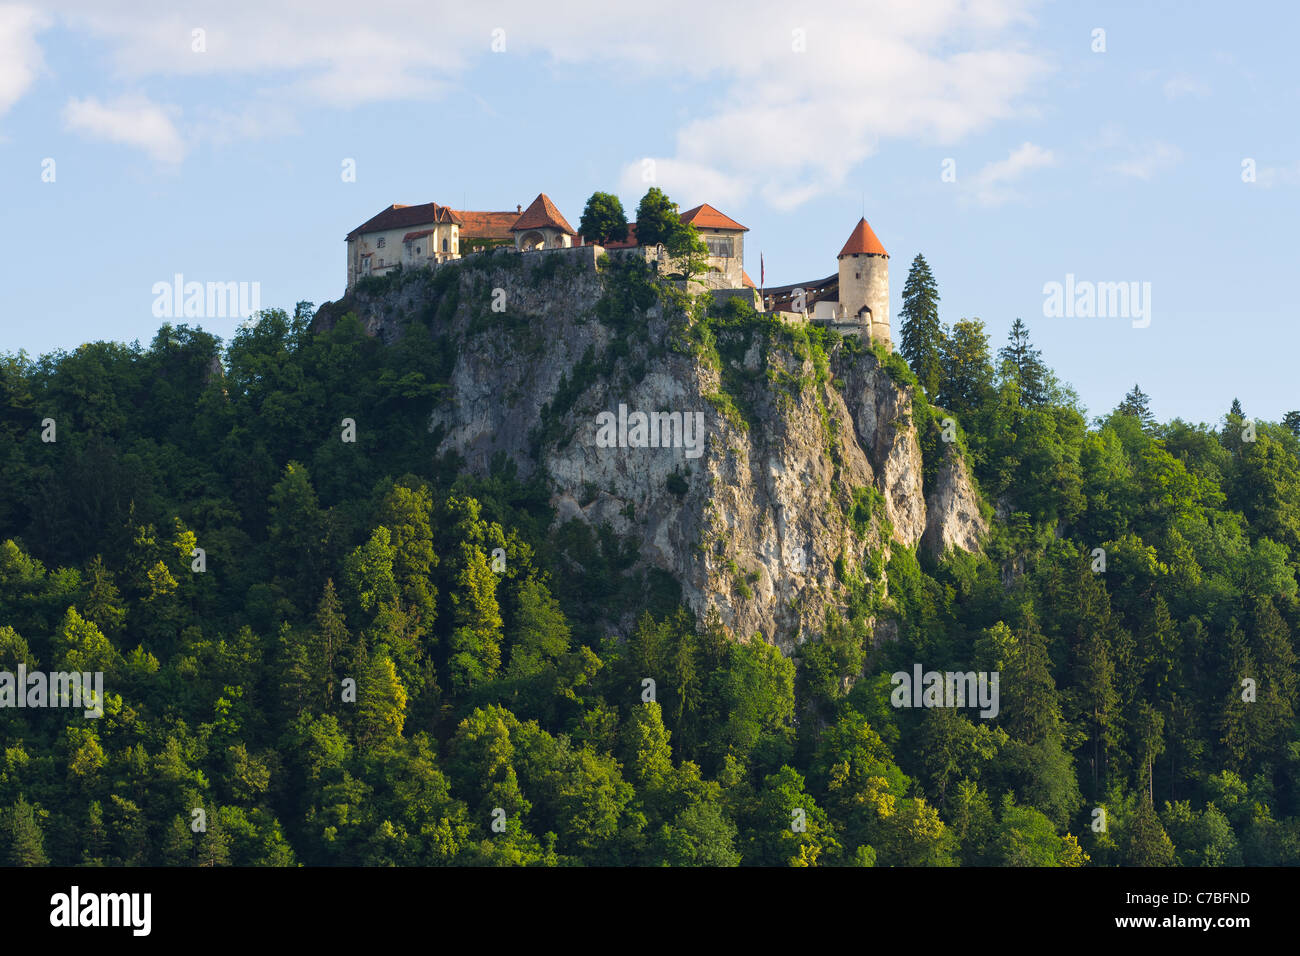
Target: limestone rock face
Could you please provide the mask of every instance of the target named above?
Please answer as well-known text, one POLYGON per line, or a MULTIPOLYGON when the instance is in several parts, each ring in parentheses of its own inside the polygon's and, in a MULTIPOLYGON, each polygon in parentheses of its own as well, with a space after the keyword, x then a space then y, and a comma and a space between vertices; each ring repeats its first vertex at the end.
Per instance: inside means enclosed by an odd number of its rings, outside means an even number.
POLYGON ((454 365, 430 424, 445 452, 456 452, 471 472, 486 473, 498 453, 512 458, 523 478, 541 471, 551 489, 556 521, 606 525, 640 551, 640 566, 669 572, 681 586, 683 599, 701 616, 713 612, 737 636, 759 635, 788 652, 823 629, 828 612, 845 610, 848 595, 843 572, 862 577, 883 596, 887 529, 906 547, 975 549, 985 528, 963 460, 955 452, 944 461, 929 501, 924 497, 922 460, 909 389, 895 382, 870 351, 835 348, 820 360, 783 327, 753 321, 720 331, 712 349, 692 346, 692 318, 669 296, 629 304, 613 290, 611 272, 581 249, 464 259, 367 295, 363 289, 318 313, 319 327, 352 310, 370 333, 389 341, 401 334, 443 335, 455 350, 454 365), (641 448, 634 413, 680 415, 659 441, 641 448), (866 515, 862 501, 884 502, 866 515), (407 316, 423 316, 425 324, 406 325, 407 316), (505 312, 490 308, 504 297, 505 312))
POLYGON ((950 549, 976 551, 988 530, 988 525, 980 511, 979 501, 964 458, 953 446, 948 446, 938 472, 934 487, 926 503, 929 518, 922 540, 922 545, 930 555, 937 558, 950 549))
POLYGON ((886 514, 893 526, 895 539, 907 546, 915 545, 924 532, 926 524, 926 504, 923 494, 922 458, 917 433, 911 418, 912 404, 909 392, 895 384, 873 357, 869 356, 843 370, 847 385, 845 393, 856 434, 864 450, 879 467, 879 486, 885 496, 886 514))

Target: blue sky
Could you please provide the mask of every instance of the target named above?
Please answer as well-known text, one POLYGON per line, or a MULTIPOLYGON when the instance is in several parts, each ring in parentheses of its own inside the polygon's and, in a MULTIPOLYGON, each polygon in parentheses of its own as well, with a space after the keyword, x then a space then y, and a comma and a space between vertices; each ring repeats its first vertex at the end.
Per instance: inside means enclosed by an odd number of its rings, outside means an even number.
MULTIPOLYGON (((770 286, 824 276, 863 212, 890 253, 892 310, 896 315, 909 262, 923 252, 939 281, 942 319, 983 318, 997 346, 1017 315, 1029 324, 1036 345, 1094 415, 1110 410, 1136 380, 1160 417, 1216 422, 1236 395, 1251 415, 1274 420, 1300 404, 1294 369, 1300 309, 1292 287, 1300 251, 1300 75, 1292 48, 1300 23, 1297 5, 1178 3, 921 2, 662 4, 556 3, 226 2, 58 0, 33 7, 0 3, 0 257, 4 287, 0 350, 37 354, 95 339, 149 342, 157 328, 152 287, 180 272, 187 280, 259 282, 263 307, 332 300, 344 291, 344 234, 390 203, 440 202, 456 208, 509 209, 545 191, 575 225, 592 190, 617 191, 630 213, 646 187, 645 170, 684 208, 708 201, 747 226, 746 269, 758 281, 761 250, 770 286), (1150 325, 1138 329, 1130 319, 1045 317, 1045 283, 1075 281, 1150 283, 1150 325), (342 164, 355 159, 356 182, 343 182, 342 164)), ((227 339, 239 320, 215 318, 198 323, 227 339)))

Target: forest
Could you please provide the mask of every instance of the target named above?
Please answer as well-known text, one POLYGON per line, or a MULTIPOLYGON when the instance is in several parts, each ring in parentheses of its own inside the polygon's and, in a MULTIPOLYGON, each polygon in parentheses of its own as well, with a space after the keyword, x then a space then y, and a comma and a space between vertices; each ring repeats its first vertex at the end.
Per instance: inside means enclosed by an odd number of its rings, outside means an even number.
POLYGON ((39 357, 0 355, 0 670, 103 672, 104 717, 73 710, 0 708, 0 859, 13 866, 582 865, 617 866, 1228 866, 1300 864, 1300 729, 1296 721, 1300 538, 1300 412, 1277 423, 1250 418, 1235 400, 1218 423, 1157 422, 1137 385, 1112 411, 1092 418, 1034 347, 1021 320, 996 349, 979 319, 939 323, 937 282, 919 255, 908 277, 890 370, 910 383, 927 466, 949 421, 994 517, 983 552, 931 559, 896 544, 884 555, 888 600, 865 595, 793 655, 690 613, 671 577, 649 570, 607 529, 555 522, 544 482, 499 459, 488 476, 469 474, 427 427, 456 361, 453 347, 418 316, 391 345, 367 336, 354 316, 313 332, 311 303, 264 312, 225 343, 199 328, 165 324, 148 346, 100 341, 39 357), (917 662, 1001 674, 999 711, 890 707, 890 675, 917 662), (897 639, 874 641, 868 616, 894 620, 897 639), (356 441, 339 440, 348 418, 356 441))

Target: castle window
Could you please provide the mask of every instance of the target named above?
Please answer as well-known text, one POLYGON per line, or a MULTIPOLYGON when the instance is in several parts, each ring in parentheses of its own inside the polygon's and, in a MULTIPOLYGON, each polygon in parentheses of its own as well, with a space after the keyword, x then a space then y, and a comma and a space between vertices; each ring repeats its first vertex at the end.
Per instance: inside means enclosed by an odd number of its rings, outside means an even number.
POLYGON ((383 237, 379 237, 377 241, 377 248, 384 248, 387 240, 383 237))
POLYGON ((381 269, 384 265, 384 260, 381 256, 378 260, 378 265, 381 269))
POLYGON ((731 237, 711 237, 706 237, 706 242, 708 249, 708 256, 718 258, 728 258, 733 256, 733 241, 731 237))
POLYGON ((448 249, 448 241, 445 237, 442 240, 442 251, 447 253, 448 249))
POLYGON ((417 246, 414 251, 415 251, 415 255, 420 255, 421 251, 421 247, 417 246))

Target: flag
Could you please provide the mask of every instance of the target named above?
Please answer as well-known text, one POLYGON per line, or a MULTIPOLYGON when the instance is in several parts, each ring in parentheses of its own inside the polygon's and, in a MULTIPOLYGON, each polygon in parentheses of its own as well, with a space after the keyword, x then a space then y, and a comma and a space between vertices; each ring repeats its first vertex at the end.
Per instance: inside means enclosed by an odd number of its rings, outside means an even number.
POLYGON ((760 288, 765 288, 765 268, 763 255, 760 251, 760 288))

